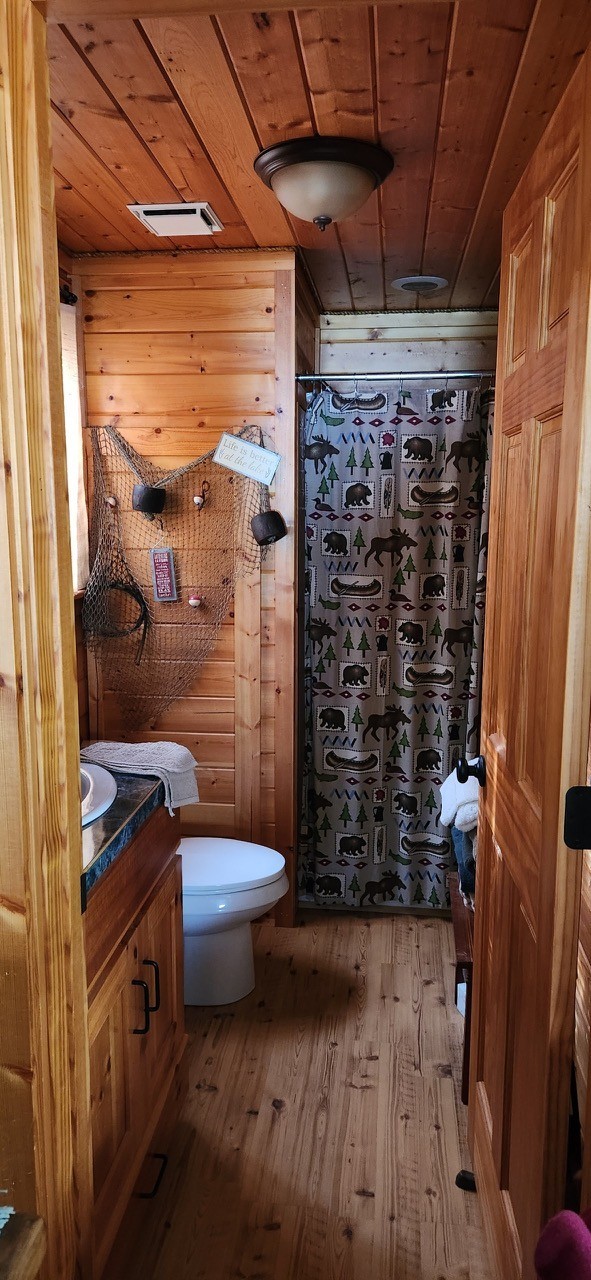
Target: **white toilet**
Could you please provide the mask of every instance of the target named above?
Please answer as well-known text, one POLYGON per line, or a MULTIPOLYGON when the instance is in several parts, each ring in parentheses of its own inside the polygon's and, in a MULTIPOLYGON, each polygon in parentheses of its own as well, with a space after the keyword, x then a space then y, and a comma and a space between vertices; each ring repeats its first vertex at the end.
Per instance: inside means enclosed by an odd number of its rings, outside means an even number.
POLYGON ((284 857, 278 852, 264 846, 230 838, 188 837, 181 839, 179 849, 182 859, 185 1003, 191 1005, 211 1005, 231 1003, 247 995, 255 985, 251 922, 269 910, 289 889, 284 857))

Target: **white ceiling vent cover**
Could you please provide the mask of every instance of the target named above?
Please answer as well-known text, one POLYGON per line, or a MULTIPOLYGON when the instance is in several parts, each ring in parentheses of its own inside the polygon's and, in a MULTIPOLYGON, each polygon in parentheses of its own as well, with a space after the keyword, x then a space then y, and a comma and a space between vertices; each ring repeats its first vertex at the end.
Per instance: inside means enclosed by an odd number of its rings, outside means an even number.
POLYGON ((131 213, 156 236, 197 236, 210 235, 224 230, 223 225, 208 203, 194 202, 171 204, 135 204, 127 206, 131 213))

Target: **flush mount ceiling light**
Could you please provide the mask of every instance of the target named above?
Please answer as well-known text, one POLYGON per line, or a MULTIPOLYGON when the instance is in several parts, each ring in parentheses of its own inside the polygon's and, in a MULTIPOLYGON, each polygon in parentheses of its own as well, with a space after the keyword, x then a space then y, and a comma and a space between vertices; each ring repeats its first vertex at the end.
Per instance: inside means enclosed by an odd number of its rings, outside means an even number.
POLYGON ((392 288, 399 289, 406 292, 427 295, 435 293, 444 288, 448 285, 448 280, 442 277, 426 275, 415 274, 394 279, 391 283, 392 288))
POLYGON ((260 153, 253 164, 257 174, 273 191, 280 203, 290 212, 302 220, 314 223, 322 232, 330 224, 354 214, 391 172, 394 164, 392 156, 378 145, 344 137, 311 136, 280 143, 267 148, 260 153))

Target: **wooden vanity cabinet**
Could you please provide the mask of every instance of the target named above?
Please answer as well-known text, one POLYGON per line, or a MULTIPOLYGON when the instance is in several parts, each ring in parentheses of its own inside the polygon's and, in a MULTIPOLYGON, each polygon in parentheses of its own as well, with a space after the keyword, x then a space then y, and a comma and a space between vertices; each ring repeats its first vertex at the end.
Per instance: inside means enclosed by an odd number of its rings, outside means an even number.
POLYGON ((185 1046, 182 963, 181 860, 175 853, 179 830, 174 821, 158 809, 98 884, 87 905, 87 958, 90 977, 88 998, 90 1099, 94 1192, 94 1280, 100 1278, 119 1225, 141 1171, 185 1046), (136 841, 146 847, 146 827, 150 836, 166 836, 160 859, 154 860, 159 872, 147 894, 145 875, 142 884, 129 875, 124 862, 137 856, 136 841), (97 970, 97 951, 88 942, 93 936, 102 940, 102 952, 108 950, 97 970), (113 929, 112 914, 103 914, 113 895, 117 901, 117 929, 113 929), (118 931, 124 914, 127 918, 126 928, 110 947, 108 935, 118 931), (129 911, 121 913, 121 892, 127 893, 129 911))

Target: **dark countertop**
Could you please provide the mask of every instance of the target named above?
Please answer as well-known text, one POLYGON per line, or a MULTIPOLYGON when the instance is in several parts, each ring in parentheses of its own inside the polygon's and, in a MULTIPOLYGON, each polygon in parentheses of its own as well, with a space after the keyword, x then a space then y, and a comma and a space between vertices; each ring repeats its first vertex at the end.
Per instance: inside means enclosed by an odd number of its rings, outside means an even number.
POLYGON ((86 909, 88 893, 107 868, 130 841, 151 813, 164 802, 164 786, 158 779, 128 774, 119 774, 114 770, 110 770, 117 782, 117 795, 111 806, 104 815, 82 830, 83 868, 81 879, 82 912, 86 909))

